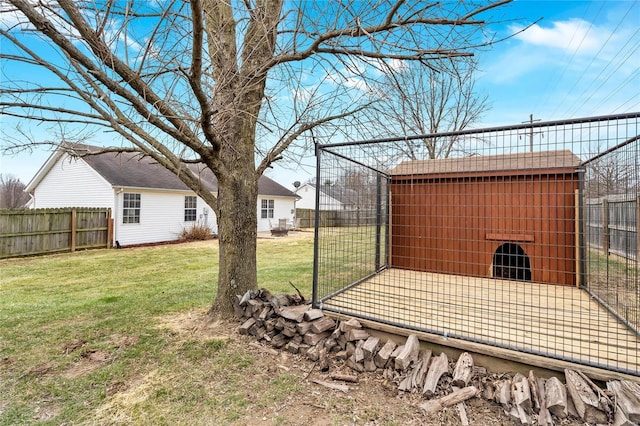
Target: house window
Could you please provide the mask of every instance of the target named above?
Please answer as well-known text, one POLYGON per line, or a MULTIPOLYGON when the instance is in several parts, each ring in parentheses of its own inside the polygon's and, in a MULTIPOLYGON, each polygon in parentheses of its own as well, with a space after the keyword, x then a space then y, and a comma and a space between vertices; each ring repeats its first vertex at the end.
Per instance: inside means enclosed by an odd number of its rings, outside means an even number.
POLYGON ((184 222, 192 222, 196 220, 197 200, 197 196, 185 196, 184 207, 184 222))
POLYGON ((261 218, 265 219, 266 218, 274 218, 274 200, 261 200, 261 218))
POLYGON ((123 193, 123 224, 132 223, 140 223, 140 217, 141 195, 138 193, 123 193))

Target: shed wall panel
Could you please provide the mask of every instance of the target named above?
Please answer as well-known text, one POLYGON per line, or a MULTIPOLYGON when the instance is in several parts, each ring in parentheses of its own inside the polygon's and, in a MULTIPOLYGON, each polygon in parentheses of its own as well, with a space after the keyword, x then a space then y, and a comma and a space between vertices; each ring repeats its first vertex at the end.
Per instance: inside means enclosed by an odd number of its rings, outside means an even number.
POLYGON ((491 276, 494 253, 501 244, 511 242, 520 245, 531 261, 532 281, 568 285, 575 285, 575 190, 579 187, 577 174, 536 174, 515 176, 453 176, 445 178, 413 177, 394 177, 391 184, 392 202, 392 266, 423 271, 474 276, 491 276))

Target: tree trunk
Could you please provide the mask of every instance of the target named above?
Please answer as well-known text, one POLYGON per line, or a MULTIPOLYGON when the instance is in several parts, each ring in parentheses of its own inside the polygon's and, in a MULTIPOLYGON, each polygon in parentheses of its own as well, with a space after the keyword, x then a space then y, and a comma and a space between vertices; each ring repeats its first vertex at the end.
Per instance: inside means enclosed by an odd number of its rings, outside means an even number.
POLYGON ((216 299, 211 308, 209 313, 222 318, 230 318, 234 315, 233 303, 235 295, 242 295, 248 290, 257 288, 256 246, 257 230, 257 186, 258 176, 254 169, 253 155, 248 159, 241 160, 241 156, 237 150, 233 164, 228 163, 229 173, 225 176, 220 176, 218 180, 218 205, 217 214, 219 238, 219 265, 218 286, 216 299))

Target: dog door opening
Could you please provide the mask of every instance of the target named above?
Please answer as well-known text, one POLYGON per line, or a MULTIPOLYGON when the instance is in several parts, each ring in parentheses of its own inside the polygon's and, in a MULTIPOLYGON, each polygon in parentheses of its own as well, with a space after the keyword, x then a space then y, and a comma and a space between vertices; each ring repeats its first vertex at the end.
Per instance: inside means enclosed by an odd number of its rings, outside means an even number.
POLYGON ((493 276, 506 279, 525 281, 531 281, 531 277, 530 260, 522 248, 518 244, 510 243, 505 243, 498 247, 495 252, 493 258, 493 276))

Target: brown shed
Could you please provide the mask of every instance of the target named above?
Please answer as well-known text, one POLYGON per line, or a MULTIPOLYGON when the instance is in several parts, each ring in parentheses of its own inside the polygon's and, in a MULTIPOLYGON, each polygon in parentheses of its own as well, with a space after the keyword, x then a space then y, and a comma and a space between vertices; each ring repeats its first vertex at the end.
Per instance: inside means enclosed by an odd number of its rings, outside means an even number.
POLYGON ((390 266, 398 268, 470 276, 490 276, 517 280, 569 285, 576 285, 576 228, 576 202, 580 176, 579 169, 580 159, 568 150, 404 162, 391 171, 390 244, 390 266))

